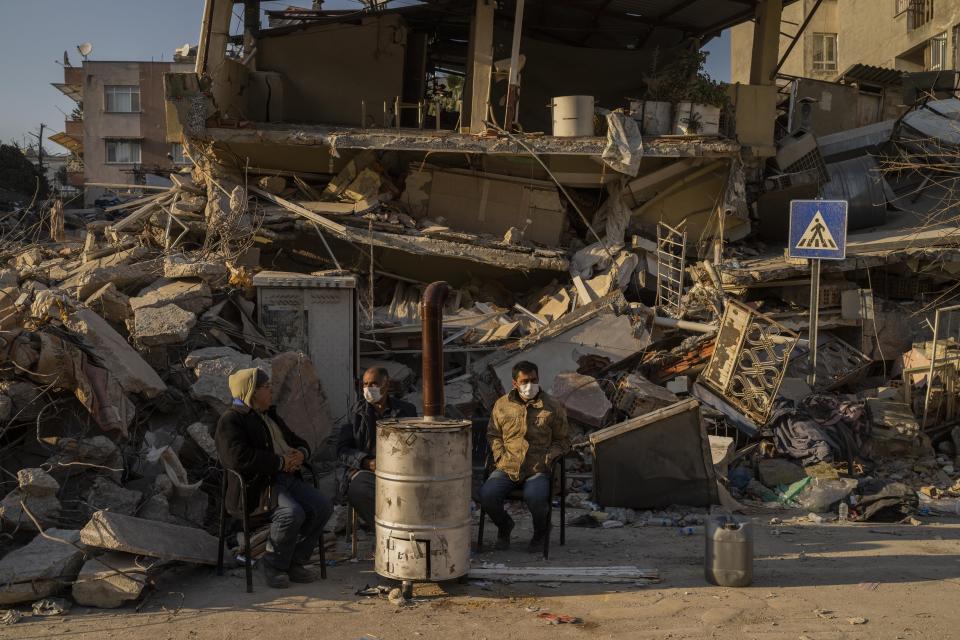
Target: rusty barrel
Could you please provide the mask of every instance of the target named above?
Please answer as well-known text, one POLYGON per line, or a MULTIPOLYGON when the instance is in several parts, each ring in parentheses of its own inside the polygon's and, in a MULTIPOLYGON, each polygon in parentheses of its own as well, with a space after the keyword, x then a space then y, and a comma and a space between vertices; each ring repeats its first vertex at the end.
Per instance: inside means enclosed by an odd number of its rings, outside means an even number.
POLYGON ((380 576, 404 581, 440 581, 456 579, 467 574, 470 560, 471 440, 471 421, 411 418, 400 420, 386 420, 378 422, 376 445, 376 503, 375 518, 376 540, 375 569, 380 576))

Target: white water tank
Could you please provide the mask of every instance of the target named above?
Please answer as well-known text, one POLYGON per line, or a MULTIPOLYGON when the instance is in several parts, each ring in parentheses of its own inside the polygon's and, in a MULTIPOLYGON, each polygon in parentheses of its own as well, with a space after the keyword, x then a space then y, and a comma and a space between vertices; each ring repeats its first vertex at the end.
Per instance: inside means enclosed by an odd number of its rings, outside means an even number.
POLYGON ((595 101, 593 96, 564 96, 553 98, 550 106, 553 114, 553 136, 558 137, 581 137, 594 135, 594 119, 595 101))

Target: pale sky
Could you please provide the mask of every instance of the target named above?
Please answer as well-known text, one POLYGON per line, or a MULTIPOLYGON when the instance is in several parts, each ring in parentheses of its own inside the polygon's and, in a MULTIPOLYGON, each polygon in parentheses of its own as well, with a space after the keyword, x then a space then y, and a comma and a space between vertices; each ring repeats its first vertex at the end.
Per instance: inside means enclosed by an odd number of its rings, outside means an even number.
MULTIPOLYGON (((49 84, 63 81, 62 61, 65 50, 74 66, 82 62, 76 46, 86 41, 94 44, 90 60, 118 60, 171 61, 175 47, 198 42, 203 0, 0 0, 0 85, 4 88, 0 102, 0 142, 29 142, 26 133, 38 131, 40 122, 47 124, 44 136, 63 130, 65 116, 75 104, 49 84)), ((718 80, 729 80, 730 73, 728 33, 709 44, 708 72, 718 80)), ((276 9, 291 5, 310 6, 309 0, 276 0, 262 2, 263 8, 276 9)), ((357 0, 327 0, 326 8, 359 7, 357 0)), ((48 152, 65 153, 65 149, 47 140, 44 147, 48 152)), ((239 25, 241 9, 238 5, 235 19, 239 25)))

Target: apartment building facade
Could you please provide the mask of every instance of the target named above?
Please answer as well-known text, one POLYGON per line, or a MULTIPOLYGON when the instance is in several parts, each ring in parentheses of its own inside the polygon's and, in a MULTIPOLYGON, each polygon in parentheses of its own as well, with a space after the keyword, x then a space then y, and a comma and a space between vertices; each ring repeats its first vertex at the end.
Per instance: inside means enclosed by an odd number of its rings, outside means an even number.
MULTIPOLYGON (((148 184, 186 162, 181 145, 167 139, 163 78, 164 73, 192 71, 193 62, 87 61, 79 66, 64 66, 64 83, 52 83, 55 87, 77 103, 77 108, 65 122, 64 131, 50 136, 51 140, 70 150, 75 159, 69 179, 71 185, 80 186, 87 183, 148 184)), ((84 199, 87 206, 103 195, 105 188, 87 186, 84 199)))
MULTIPOLYGON (((822 0, 779 72, 785 75, 832 81, 841 78, 848 69, 859 64, 907 72, 960 70, 960 0, 822 0)), ((754 23, 746 22, 731 28, 731 78, 733 82, 748 82, 750 77, 750 58, 753 41, 754 23)), ((780 57, 786 52, 792 40, 817 4, 817 0, 802 0, 783 7, 781 23, 780 57)))

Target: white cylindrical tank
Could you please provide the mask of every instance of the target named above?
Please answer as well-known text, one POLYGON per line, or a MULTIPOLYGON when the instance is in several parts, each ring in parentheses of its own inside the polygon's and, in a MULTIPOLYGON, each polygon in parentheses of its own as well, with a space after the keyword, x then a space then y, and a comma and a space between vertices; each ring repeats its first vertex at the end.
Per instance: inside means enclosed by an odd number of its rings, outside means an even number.
POLYGON ((553 118, 553 136, 558 137, 581 137, 594 135, 594 118, 595 102, 593 96, 564 96, 552 98, 551 106, 553 118))
POLYGON ((376 486, 375 517, 376 539, 375 569, 379 575, 408 582, 453 580, 466 575, 470 567, 470 513, 472 466, 471 448, 472 426, 470 421, 413 418, 381 421, 377 424, 376 486))

